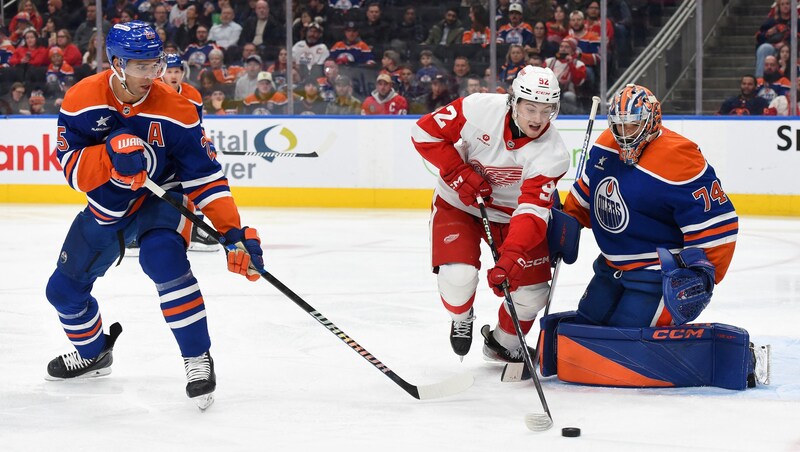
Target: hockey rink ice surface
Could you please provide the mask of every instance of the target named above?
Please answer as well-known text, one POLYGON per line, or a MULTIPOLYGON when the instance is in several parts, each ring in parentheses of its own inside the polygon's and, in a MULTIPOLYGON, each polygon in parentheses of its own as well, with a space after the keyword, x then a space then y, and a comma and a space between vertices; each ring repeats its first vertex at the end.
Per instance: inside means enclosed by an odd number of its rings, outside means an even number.
MULTIPOLYGON (((191 263, 204 294, 218 381, 215 404, 202 414, 184 394, 185 376, 178 348, 161 315, 155 288, 130 256, 95 284, 94 296, 99 300, 105 327, 120 321, 124 330, 115 347, 112 375, 83 381, 45 382, 45 368, 51 358, 72 350, 43 292, 69 225, 81 206, 0 205, 0 271, 3 277, 0 292, 0 450, 5 452, 102 450, 117 451, 552 451, 800 451, 800 219, 742 217, 733 265, 698 322, 723 322, 748 329, 755 343, 772 343, 772 385, 742 392, 713 388, 655 389, 618 389, 576 386, 549 377, 541 382, 554 418, 554 428, 539 434, 526 429, 524 414, 543 412, 533 383, 500 383, 501 366, 483 361, 479 326, 494 323, 501 300, 492 294, 484 279, 491 258, 486 247, 476 302, 475 340, 463 364, 451 351, 448 339, 450 321, 438 298, 435 280, 429 269, 428 211, 410 210, 242 209, 243 223, 257 227, 264 245, 266 269, 404 379, 418 385, 434 383, 462 372, 475 374, 475 386, 448 399, 416 401, 265 280, 252 283, 228 272, 221 253, 190 253, 191 263), (581 427, 580 438, 562 438, 561 427, 581 427)), ((579 262, 562 267, 551 312, 573 310, 590 277, 597 250, 589 231, 584 230, 579 262)))

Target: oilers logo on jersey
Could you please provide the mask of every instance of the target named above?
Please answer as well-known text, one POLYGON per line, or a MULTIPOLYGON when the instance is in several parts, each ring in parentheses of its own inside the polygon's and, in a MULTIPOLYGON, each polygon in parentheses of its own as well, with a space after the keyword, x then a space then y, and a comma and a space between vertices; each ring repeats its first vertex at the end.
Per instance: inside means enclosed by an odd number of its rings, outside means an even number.
POLYGON ((595 216, 600 226, 604 229, 612 233, 619 233, 625 230, 628 224, 630 216, 627 206, 622 197, 619 190, 619 184, 615 177, 607 177, 599 183, 595 192, 595 216))

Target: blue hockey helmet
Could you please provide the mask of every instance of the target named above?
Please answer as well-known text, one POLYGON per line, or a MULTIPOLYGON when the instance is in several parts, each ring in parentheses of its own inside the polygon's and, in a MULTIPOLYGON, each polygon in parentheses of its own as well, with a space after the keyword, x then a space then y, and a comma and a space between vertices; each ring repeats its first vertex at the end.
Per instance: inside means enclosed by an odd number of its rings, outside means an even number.
POLYGON ((633 84, 626 84, 614 97, 610 105, 607 117, 610 130, 621 150, 619 157, 626 165, 636 165, 645 147, 658 136, 661 128, 662 113, 660 103, 650 90, 642 86, 633 84))
POLYGON ((184 62, 180 55, 176 54, 166 54, 166 68, 181 68, 185 70, 184 66, 184 62))
POLYGON ((132 21, 114 25, 109 32, 106 41, 106 51, 109 62, 113 64, 114 57, 120 60, 120 66, 124 73, 129 60, 159 60, 156 64, 145 73, 132 75, 159 77, 165 68, 164 61, 163 44, 160 38, 151 26, 141 21, 132 21))

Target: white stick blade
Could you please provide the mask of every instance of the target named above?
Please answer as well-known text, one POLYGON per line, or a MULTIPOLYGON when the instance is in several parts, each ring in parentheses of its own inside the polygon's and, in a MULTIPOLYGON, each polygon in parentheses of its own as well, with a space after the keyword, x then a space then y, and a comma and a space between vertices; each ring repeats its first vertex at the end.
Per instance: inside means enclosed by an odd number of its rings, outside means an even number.
POLYGON ((474 381, 474 376, 469 373, 463 373, 438 383, 429 385, 421 385, 417 386, 420 400, 426 400, 447 397, 463 392, 473 385, 474 381))
POLYGON ((509 363, 505 365, 502 375, 501 373, 501 382, 519 382, 527 380, 531 378, 526 366, 525 363, 509 363))
POLYGON ((545 431, 551 428, 553 424, 552 419, 546 414, 534 414, 530 413, 525 415, 525 422, 526 426, 529 430, 538 432, 545 431))

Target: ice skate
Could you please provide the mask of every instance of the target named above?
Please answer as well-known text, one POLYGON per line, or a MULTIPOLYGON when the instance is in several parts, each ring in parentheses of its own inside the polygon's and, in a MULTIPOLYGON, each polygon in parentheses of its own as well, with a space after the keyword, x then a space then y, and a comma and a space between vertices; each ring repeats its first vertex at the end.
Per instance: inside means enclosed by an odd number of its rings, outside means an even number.
MULTIPOLYGON (((519 363, 523 362, 523 358, 522 347, 520 346, 513 350, 509 350, 502 346, 494 337, 489 325, 484 325, 481 330, 481 333, 485 339, 484 344, 483 353, 486 360, 510 363, 519 363)), ((528 348, 532 357, 535 353, 534 350, 529 347, 528 348)))
POLYGON ((97 377, 107 375, 111 373, 111 366, 113 362, 113 357, 112 352, 114 344, 122 329, 120 323, 115 323, 110 326, 103 351, 96 357, 89 359, 85 359, 81 358, 77 351, 61 355, 50 361, 47 367, 47 374, 46 379, 52 381, 89 378, 97 377))
POLYGON ((213 402, 216 383, 213 360, 210 355, 210 352, 206 352, 199 356, 190 358, 184 358, 184 363, 188 384, 187 382, 186 391, 187 396, 195 402, 200 410, 206 410, 213 402))
POLYGON ((469 351, 471 346, 473 335, 473 326, 475 318, 473 308, 471 308, 466 319, 459 321, 452 321, 450 335, 450 342, 453 350, 460 358, 462 362, 464 357, 469 351))
POLYGON ((750 342, 750 349, 754 362, 754 366, 753 373, 748 375, 748 387, 752 388, 758 385, 769 385, 771 376, 770 362, 771 360, 771 347, 769 344, 765 345, 757 345, 750 342))
POLYGON ((188 251, 205 252, 216 252, 221 248, 218 241, 213 238, 200 228, 194 226, 192 232, 188 251))

